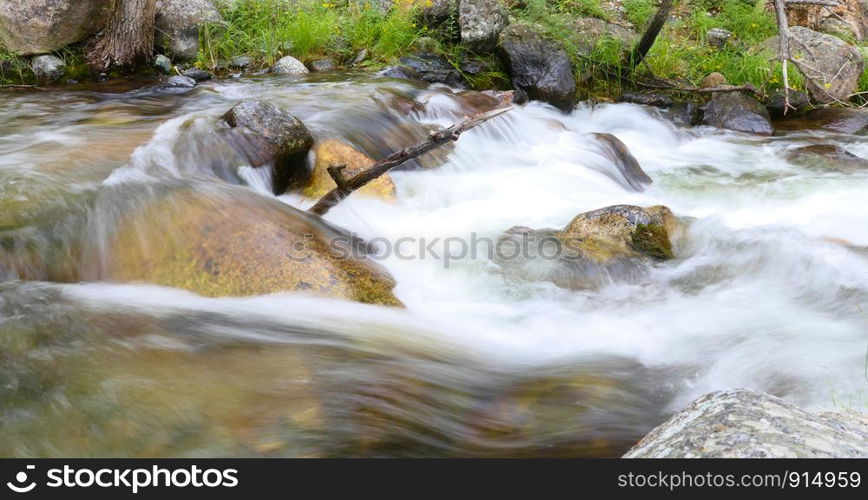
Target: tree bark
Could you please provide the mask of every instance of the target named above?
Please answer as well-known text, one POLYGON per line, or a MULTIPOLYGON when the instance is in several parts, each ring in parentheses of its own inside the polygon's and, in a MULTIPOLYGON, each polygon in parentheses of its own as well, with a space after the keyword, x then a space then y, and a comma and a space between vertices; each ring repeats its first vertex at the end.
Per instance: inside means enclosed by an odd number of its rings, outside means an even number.
POLYGON ((645 31, 642 37, 631 53, 629 62, 631 70, 636 68, 644 59, 650 50, 668 18, 673 4, 673 0, 661 0, 660 6, 645 31))
POLYGON ((144 60, 149 60, 153 53, 156 6, 156 0, 118 0, 107 25, 87 50, 87 59, 91 66, 98 70, 103 70, 113 67, 126 66, 144 60))

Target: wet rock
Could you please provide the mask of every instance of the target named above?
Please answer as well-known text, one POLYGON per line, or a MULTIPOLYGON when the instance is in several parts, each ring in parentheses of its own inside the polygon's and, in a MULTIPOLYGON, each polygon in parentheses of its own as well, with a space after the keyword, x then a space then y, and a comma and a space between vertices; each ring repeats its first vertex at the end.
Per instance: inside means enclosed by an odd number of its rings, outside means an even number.
POLYGON ((113 4, 113 0, 3 0, 0 4, 0 42, 7 50, 20 55, 30 55, 50 52, 60 49, 66 45, 80 41, 102 29, 109 16, 113 4))
POLYGON ((702 111, 699 106, 690 101, 686 101, 682 102, 676 102, 664 112, 674 123, 689 126, 695 126, 700 124, 702 120, 702 111))
POLYGON ((154 68, 159 72, 165 74, 171 73, 172 67, 172 63, 170 59, 164 55, 160 54, 155 57, 153 64, 154 68))
MULTIPOLYGON (((789 103, 791 107, 785 111, 788 114, 793 114, 805 110, 810 104, 810 98, 807 93, 799 90, 789 89, 789 103)), ((776 91, 764 104, 772 117, 783 117, 785 109, 785 96, 783 91, 776 91)))
POLYGON ((466 81, 461 73, 442 55, 429 53, 417 53, 399 58, 402 65, 410 69, 412 71, 400 70, 406 75, 417 78, 430 83, 442 83, 451 86, 461 88, 466 87, 466 81))
POLYGON ((576 83, 569 57, 559 43, 544 37, 525 24, 514 24, 504 29, 500 36, 500 43, 498 53, 509 73, 516 89, 525 92, 530 99, 547 102, 565 111, 571 111, 577 102, 576 83))
POLYGON ((718 49, 722 48, 733 39, 733 32, 719 28, 713 28, 707 31, 706 37, 709 45, 718 49))
POLYGON ((47 54, 36 56, 31 60, 31 69, 38 78, 51 81, 56 81, 64 76, 66 69, 65 61, 54 55, 47 54))
POLYGON ((412 80, 421 80, 421 76, 411 67, 404 65, 399 65, 395 66, 391 66, 379 72, 378 75, 389 78, 412 80))
POLYGON ((252 65, 253 61, 251 57, 244 55, 234 57, 229 61, 228 66, 234 69, 246 69, 252 65))
POLYGON ((478 53, 487 53, 493 51, 498 41, 498 37, 502 30, 509 24, 508 13, 505 7, 497 0, 459 0, 458 11, 458 19, 462 43, 472 50, 478 53))
POLYGON ((331 59, 319 59, 311 62, 311 71, 316 72, 328 72, 335 71, 337 68, 335 61, 331 59))
POLYGON ((790 29, 791 42, 790 46, 793 57, 802 62, 806 80, 806 86, 813 100, 820 103, 848 100, 852 94, 856 92, 859 78, 864 68, 863 56, 857 48, 831 35, 823 34, 801 26, 795 26, 790 29))
POLYGON ((616 205, 578 215, 563 229, 533 229, 526 227, 512 227, 498 240, 496 261, 508 277, 552 282, 559 286, 572 289, 594 289, 611 282, 637 283, 646 277, 649 263, 673 258, 673 240, 679 237, 681 229, 671 211, 663 206, 644 208, 628 205, 616 205))
POLYGON ((771 135, 774 131, 768 112, 765 107, 756 100, 739 92, 721 92, 715 94, 704 110, 703 124, 726 129, 763 135, 771 135))
POLYGON ((603 154, 609 158, 618 168, 622 177, 617 180, 633 191, 642 191, 645 187, 653 182, 651 178, 645 173, 636 159, 630 152, 625 144, 614 135, 605 133, 595 133, 594 136, 599 140, 603 147, 603 154))
POLYGON ((683 410, 653 430, 626 454, 624 458, 868 458, 868 416, 850 412, 828 413, 810 413, 773 396, 744 389, 708 393, 696 400, 683 410))
POLYGON ((278 74, 307 74, 309 71, 302 62, 295 58, 290 56, 285 56, 279 60, 271 67, 270 72, 278 74))
POLYGON ((180 75, 176 75, 167 79, 165 86, 172 88, 193 88, 197 85, 196 81, 192 78, 185 76, 180 75))
POLYGON ((647 92, 626 92, 622 94, 620 101, 625 102, 656 107, 670 107, 673 103, 672 98, 666 95, 647 92))
POLYGON ((155 42, 156 46, 161 47, 173 56, 177 61, 191 61, 197 59, 199 48, 199 31, 206 23, 221 21, 222 17, 210 0, 158 0, 156 6, 156 21, 155 42))
POLYGON ((579 18, 572 23, 573 33, 571 37, 581 54, 586 56, 590 55, 599 44, 604 40, 609 39, 618 42, 622 47, 625 53, 633 47, 639 39, 639 35, 635 32, 618 24, 610 23, 601 19, 588 17, 590 18, 579 18))
MULTIPOLYGON (((334 139, 329 139, 324 141, 317 142, 313 149, 315 159, 313 172, 309 183, 304 190, 305 196, 319 198, 337 186, 327 170, 330 165, 346 165, 343 174, 347 179, 362 172, 375 163, 373 159, 344 142, 334 139)), ((358 194, 391 201, 395 199, 395 185, 388 173, 380 177, 358 190, 358 194)))
POLYGON ((251 165, 255 167, 273 162, 273 186, 275 194, 281 194, 291 186, 304 184, 309 176, 305 162, 307 154, 313 143, 313 139, 307 127, 297 118, 286 111, 266 102, 249 100, 232 107, 223 117, 226 122, 233 130, 229 137, 234 146, 247 157, 251 165))
POLYGON ((836 132, 852 134, 866 130, 868 126, 868 110, 841 108, 824 108, 812 110, 801 116, 789 118, 776 122, 776 126, 783 130, 799 130, 822 129, 836 132))
POLYGON ((789 150, 785 153, 785 157, 792 163, 810 168, 816 168, 827 171, 854 172, 868 170, 868 159, 860 157, 835 144, 818 144, 800 147, 789 150))
POLYGON ((704 77, 700 83, 700 88, 713 88, 723 86, 728 84, 725 76, 718 72, 712 72, 704 77))
POLYGON ((202 70, 197 68, 191 68, 183 71, 182 75, 191 78, 197 82, 201 82, 206 81, 213 79, 214 75, 206 70, 202 70))
POLYGON ((394 282, 388 273, 365 256, 363 242, 317 217, 243 188, 225 185, 209 185, 206 189, 178 186, 163 192, 150 190, 141 194, 121 192, 105 194, 116 198, 112 201, 127 206, 113 223, 105 261, 97 279, 127 282, 144 282, 189 290, 210 297, 257 295, 287 291, 294 291, 373 304, 400 305, 392 293, 394 282), (347 249, 354 248, 355 252, 343 252, 331 244, 344 240, 347 249))

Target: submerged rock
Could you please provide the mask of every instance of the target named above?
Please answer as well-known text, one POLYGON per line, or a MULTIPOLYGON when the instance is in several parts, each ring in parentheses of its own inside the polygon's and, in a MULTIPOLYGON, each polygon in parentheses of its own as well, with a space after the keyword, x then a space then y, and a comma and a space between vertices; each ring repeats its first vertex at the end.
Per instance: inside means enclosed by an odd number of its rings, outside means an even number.
POLYGON ((515 24, 506 28, 501 34, 498 52, 512 79, 515 89, 525 92, 530 99, 547 102, 565 111, 572 110, 577 101, 575 76, 568 56, 559 43, 544 37, 528 25, 515 24))
POLYGON ((499 34, 509 24, 508 13, 504 5, 497 0, 458 0, 458 19, 462 43, 475 52, 480 53, 492 52, 497 44, 499 34))
POLYGON ((868 458, 868 416, 855 413, 809 413, 776 397, 743 389, 711 393, 703 396, 653 430, 626 454, 624 458, 868 458))
POLYGON ((810 168, 816 168, 828 171, 851 172, 868 170, 868 159, 860 157, 835 144, 816 144, 818 145, 805 146, 792 149, 786 152, 785 156, 792 163, 810 168))
POLYGON ((80 41, 97 32, 103 28, 114 4, 114 0, 3 0, 0 4, 0 44, 10 51, 20 55, 29 55, 52 52, 72 43, 80 41))
POLYGON ((754 133, 764 135, 771 135, 774 131, 768 112, 765 107, 756 100, 739 92, 720 92, 715 94, 704 110, 703 124, 743 132, 754 133))
POLYGON ((625 144, 614 135, 605 133, 595 133, 594 135, 602 144, 604 148, 603 152, 618 168, 622 178, 616 179, 620 182, 623 180, 629 188, 635 191, 640 191, 644 190, 645 186, 653 182, 651 178, 645 173, 636 159, 630 152, 625 144))
POLYGON ((561 287, 576 289, 594 289, 611 282, 637 283, 646 276, 648 263, 674 258, 673 239, 677 239, 681 230, 677 221, 669 209, 663 206, 644 208, 628 205, 616 205, 578 215, 562 230, 548 229, 538 230, 520 226, 511 228, 500 238, 495 262, 510 276, 525 279, 550 281, 561 287))
MULTIPOLYGON (((313 150, 315 158, 313 172, 309 183, 303 191, 306 196, 317 198, 321 197, 337 186, 327 170, 330 165, 345 165, 346 167, 343 171, 344 177, 351 177, 365 170, 376 162, 370 157, 350 146, 336 139, 330 139, 316 143, 313 150)), ((395 196, 395 186, 391 178, 387 173, 358 190, 358 194, 389 200, 393 200, 395 196)))
POLYGON ((400 305, 391 291, 395 284, 387 272, 365 257, 363 242, 317 217, 243 188, 223 185, 195 185, 190 187, 171 187, 165 192, 150 192, 140 195, 121 191, 104 196, 124 207, 113 224, 103 261, 94 266, 100 271, 88 278, 129 282, 144 282, 185 289, 210 297, 256 295, 287 291, 300 291, 316 295, 384 305, 400 305))
POLYGON ((210 80, 214 78, 214 75, 208 71, 196 68, 191 68, 183 71, 182 75, 186 77, 191 78, 197 82, 201 82, 210 80))
POLYGON ((278 74, 306 74, 310 72, 301 61, 291 56, 285 56, 279 60, 271 67, 270 72, 278 74))
POLYGON ((777 127, 783 130, 802 130, 819 128, 836 132, 852 134, 863 131, 868 127, 868 110, 847 108, 823 108, 812 110, 801 116, 789 118, 775 122, 777 127))
POLYGON ((63 77, 66 71, 66 65, 64 61, 55 55, 46 54, 33 57, 31 64, 31 69, 38 78, 46 80, 55 81, 63 77))
POLYGON ((273 105, 262 101, 248 100, 233 107, 223 116, 223 120, 233 129, 230 139, 234 146, 247 157, 251 165, 255 167, 273 162, 273 186, 275 194, 281 194, 291 185, 303 185, 309 175, 305 163, 307 154, 313 144, 313 138, 305 125, 297 118, 288 112, 273 105))
POLYGON ((165 86, 172 88, 194 88, 197 84, 196 80, 187 76, 176 75, 167 79, 165 86))
POLYGON ((191 61, 197 59, 199 48, 199 31, 206 23, 221 21, 222 17, 214 5, 210 0, 157 0, 156 9, 155 45, 163 48, 179 61, 191 61))

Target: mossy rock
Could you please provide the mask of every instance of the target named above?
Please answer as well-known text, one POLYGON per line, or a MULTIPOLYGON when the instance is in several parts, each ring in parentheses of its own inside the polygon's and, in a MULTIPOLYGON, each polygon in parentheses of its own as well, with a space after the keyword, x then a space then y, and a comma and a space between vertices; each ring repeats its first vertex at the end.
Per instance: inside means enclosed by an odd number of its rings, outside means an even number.
POLYGON ((674 258, 669 231, 676 231, 678 224, 673 214, 667 207, 659 205, 646 208, 628 205, 616 205, 597 210, 580 214, 569 223, 557 236, 566 243, 575 242, 588 251, 588 256, 600 262, 616 257, 635 253, 661 260, 674 258))
MULTIPOLYGON (((349 145, 337 139, 327 139, 316 144, 314 148, 315 161, 313 170, 309 184, 304 188, 304 194, 309 197, 319 198, 331 190, 337 187, 327 170, 330 165, 345 165, 346 167, 343 172, 345 177, 351 177, 366 170, 375 163, 373 159, 349 145)), ((358 190, 358 194, 389 201, 395 200, 395 186, 389 174, 385 174, 358 190)))
MULTIPOLYGON (((401 305, 392 293, 395 283, 386 271, 366 257, 362 241, 314 216, 242 188, 210 184, 194 188, 180 187, 143 199, 127 200, 121 213, 115 220, 114 231, 108 242, 108 253, 90 262, 91 278, 128 282, 145 282, 188 290, 210 297, 259 295, 285 291, 301 291, 315 295, 383 305, 401 305), (339 250, 329 245, 339 240, 339 250)), ((113 203, 120 202, 125 193, 116 193, 113 203)))

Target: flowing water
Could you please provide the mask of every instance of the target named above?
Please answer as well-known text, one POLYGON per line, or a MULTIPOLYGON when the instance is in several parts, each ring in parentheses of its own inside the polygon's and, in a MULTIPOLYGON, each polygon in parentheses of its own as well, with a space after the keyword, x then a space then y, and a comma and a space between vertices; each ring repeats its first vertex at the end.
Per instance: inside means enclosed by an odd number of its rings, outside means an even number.
MULTIPOLYGON (((198 191, 229 182, 271 197, 268 169, 247 167, 220 136, 216 118, 244 97, 273 101, 302 119, 317 138, 339 137, 378 159, 466 115, 474 100, 440 88, 346 74, 338 77, 240 79, 208 83, 190 92, 110 88, 3 94, 0 103, 0 359, 0 456, 616 456, 688 401, 708 391, 740 387, 768 391, 805 407, 866 409, 868 329, 868 173, 790 164, 782 153, 800 145, 835 142, 857 156, 868 157, 868 137, 814 131, 792 132, 767 139, 708 128, 679 128, 658 111, 627 104, 580 106, 568 116, 537 102, 521 107, 470 132, 438 156, 393 174, 399 201, 392 203, 353 196, 328 213, 327 220, 369 239, 495 237, 512 226, 561 227, 578 213, 614 204, 666 205, 691 224, 672 261, 656 264, 639 284, 611 283, 595 291, 568 290, 549 283, 507 279, 489 259, 382 258, 405 308, 380 307, 290 293, 238 298, 205 298, 186 291, 143 284, 120 284, 89 280, 83 252, 103 257, 112 214, 165 185, 182 182, 198 191), (631 191, 593 133, 608 132, 623 140, 655 183, 643 192, 631 191)), ((290 193, 279 200, 304 209, 313 201, 290 193)))

